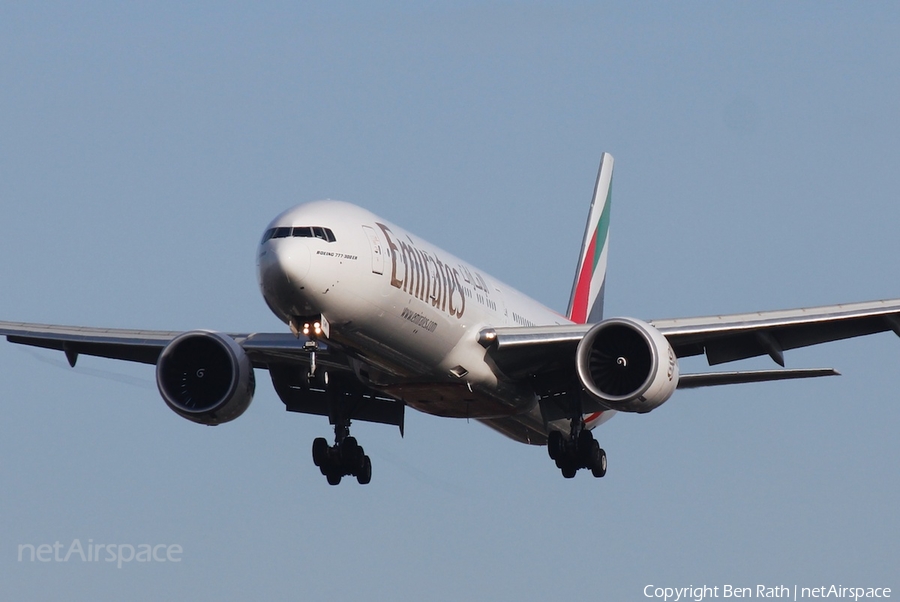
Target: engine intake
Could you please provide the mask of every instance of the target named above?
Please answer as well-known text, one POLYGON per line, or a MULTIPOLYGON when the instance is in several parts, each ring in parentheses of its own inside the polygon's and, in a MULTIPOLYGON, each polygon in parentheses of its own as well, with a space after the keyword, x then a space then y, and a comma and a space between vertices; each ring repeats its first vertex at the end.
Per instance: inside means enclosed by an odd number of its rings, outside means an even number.
POLYGON ((244 350, 230 336, 208 331, 191 331, 179 335, 164 348, 157 363, 157 384, 161 395, 168 406, 179 415, 189 420, 206 425, 216 425, 233 420, 241 415, 251 403, 255 388, 255 380, 252 365, 244 350))
POLYGON ((678 366, 674 351, 668 341, 657 329, 642 321, 630 318, 614 318, 599 323, 590 330, 580 342, 576 354, 576 369, 582 385, 589 394, 604 407, 611 410, 644 413, 651 411, 663 403, 672 395, 678 384, 678 366))

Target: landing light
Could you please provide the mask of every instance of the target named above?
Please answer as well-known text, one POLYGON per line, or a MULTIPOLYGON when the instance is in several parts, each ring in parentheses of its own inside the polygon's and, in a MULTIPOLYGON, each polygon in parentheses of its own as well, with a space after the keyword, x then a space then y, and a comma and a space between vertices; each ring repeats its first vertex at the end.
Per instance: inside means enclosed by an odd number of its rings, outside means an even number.
POLYGON ((323 331, 322 326, 320 322, 316 322, 311 325, 310 323, 304 323, 303 327, 302 332, 305 336, 309 336, 311 329, 316 336, 322 335, 323 331))

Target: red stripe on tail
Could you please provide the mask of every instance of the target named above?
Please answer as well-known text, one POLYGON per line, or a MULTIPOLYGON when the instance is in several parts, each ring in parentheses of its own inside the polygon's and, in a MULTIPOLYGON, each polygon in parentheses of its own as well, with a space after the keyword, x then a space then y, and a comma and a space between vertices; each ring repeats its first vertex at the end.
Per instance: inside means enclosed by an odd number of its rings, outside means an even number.
POLYGON ((594 259, 597 231, 595 230, 592 236, 578 279, 570 318, 573 322, 581 324, 586 323, 588 312, 588 306, 594 259))

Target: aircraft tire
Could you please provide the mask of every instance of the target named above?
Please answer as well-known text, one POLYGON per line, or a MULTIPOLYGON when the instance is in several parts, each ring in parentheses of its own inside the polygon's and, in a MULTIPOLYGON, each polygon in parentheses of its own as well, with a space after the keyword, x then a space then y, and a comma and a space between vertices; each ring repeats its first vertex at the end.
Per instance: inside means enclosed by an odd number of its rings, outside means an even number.
POLYGON ((363 448, 358 443, 356 439, 352 437, 348 437, 341 443, 340 450, 340 455, 342 464, 350 474, 357 474, 362 470, 365 456, 363 448))
POLYGON ((591 468, 593 476, 597 478, 601 478, 606 475, 607 469, 607 458, 605 450, 599 448, 599 454, 598 461, 591 468))
POLYGON ((576 443, 576 451, 577 456, 581 461, 582 465, 589 466, 597 443, 590 430, 584 429, 579 434, 576 443))
POLYGON ((564 441, 563 434, 559 431, 553 431, 548 434, 548 453, 551 459, 556 460, 562 457, 564 449, 564 441))
POLYGON ((368 484, 371 480, 372 472, 372 467, 370 457, 364 454, 362 462, 362 468, 357 475, 357 480, 360 485, 364 485, 368 484))
POLYGON ((593 438, 588 449, 585 467, 592 468, 599 465, 601 458, 601 449, 599 443, 593 438))
POLYGON ((315 439, 314 440, 312 446, 312 453, 314 464, 318 467, 323 467, 327 459, 328 444, 326 439, 320 437, 315 439))

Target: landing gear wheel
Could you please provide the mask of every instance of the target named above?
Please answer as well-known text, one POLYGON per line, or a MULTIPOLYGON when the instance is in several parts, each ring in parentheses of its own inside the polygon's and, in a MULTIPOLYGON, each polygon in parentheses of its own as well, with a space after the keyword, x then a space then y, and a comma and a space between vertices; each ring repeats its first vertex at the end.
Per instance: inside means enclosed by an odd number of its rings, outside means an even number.
POLYGON ((347 436, 340 444, 340 450, 342 461, 348 466, 356 466, 359 461, 359 457, 361 449, 356 439, 351 436, 347 436))
POLYGON ((563 455, 564 447, 564 441, 563 434, 559 431, 553 431, 548 434, 548 453, 551 459, 555 460, 563 455))
POLYGON ((360 485, 364 485, 368 484, 371 480, 371 475, 372 467, 370 458, 364 454, 362 462, 362 468, 357 475, 357 480, 360 485))
POLYGON ((576 444, 575 448, 577 456, 583 466, 590 466, 590 462, 594 447, 597 443, 590 430, 584 429, 579 432, 579 433, 576 439, 576 444))
POLYGON ((606 474, 607 470, 607 457, 605 451, 601 448, 599 451, 599 455, 598 462, 592 466, 591 470, 594 477, 598 478, 602 478, 606 474))
POLYGON ((323 467, 327 459, 328 443, 326 439, 321 437, 314 439, 312 447, 312 453, 314 464, 318 467, 323 467))
POLYGON ((548 455, 553 459, 565 478, 573 478, 578 471, 583 468, 590 470, 595 477, 599 478, 605 476, 607 469, 607 461, 606 454, 590 430, 586 428, 583 421, 578 422, 579 417, 572 419, 570 431, 567 436, 564 432, 553 430, 547 434, 548 455))
POLYGON ((323 370, 312 374, 307 374, 307 383, 309 387, 316 389, 326 389, 329 381, 328 373, 323 370))
POLYGON ((592 468, 596 466, 599 466, 601 454, 601 449, 598 442, 594 439, 592 439, 590 447, 588 448, 587 459, 585 463, 587 468, 592 468))
POLYGON ((325 438, 317 438, 313 441, 312 450, 313 460, 327 480, 330 485, 338 485, 344 476, 356 477, 360 484, 368 484, 371 479, 372 466, 371 461, 355 438, 349 435, 349 422, 340 422, 335 425, 335 443, 330 446, 325 438))

